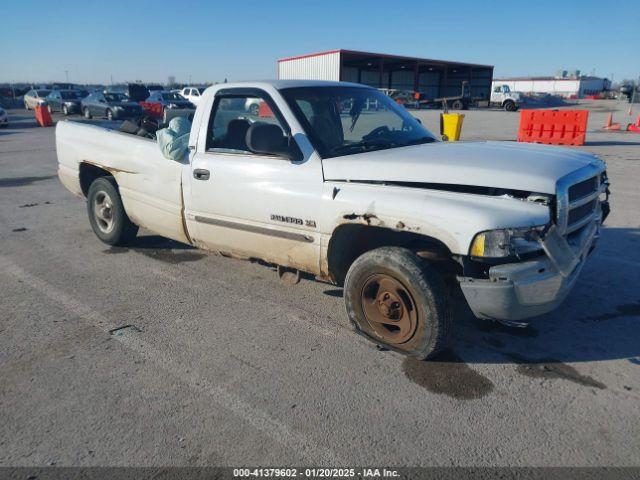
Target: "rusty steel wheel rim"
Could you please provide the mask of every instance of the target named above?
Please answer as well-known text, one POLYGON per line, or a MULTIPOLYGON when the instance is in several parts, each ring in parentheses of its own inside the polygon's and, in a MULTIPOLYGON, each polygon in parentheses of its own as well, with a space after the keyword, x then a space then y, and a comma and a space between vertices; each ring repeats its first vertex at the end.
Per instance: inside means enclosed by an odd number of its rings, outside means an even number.
POLYGON ((366 320, 376 334, 387 343, 398 344, 404 343, 411 339, 415 333, 417 326, 418 313, 414 299, 408 289, 398 280, 387 274, 376 274, 371 276, 365 281, 361 294, 362 307, 366 320))

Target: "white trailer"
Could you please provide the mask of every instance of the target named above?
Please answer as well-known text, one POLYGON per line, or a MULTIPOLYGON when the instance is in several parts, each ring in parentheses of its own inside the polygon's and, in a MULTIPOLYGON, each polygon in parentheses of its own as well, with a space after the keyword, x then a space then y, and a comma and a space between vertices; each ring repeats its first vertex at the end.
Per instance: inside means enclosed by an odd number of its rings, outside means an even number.
POLYGON ((561 96, 567 98, 582 98, 586 95, 596 95, 610 87, 610 80, 596 77, 559 78, 551 77, 530 77, 528 78, 516 78, 494 79, 492 85, 492 91, 499 86, 507 85, 511 92, 521 92, 526 94, 533 93, 544 93, 561 96))

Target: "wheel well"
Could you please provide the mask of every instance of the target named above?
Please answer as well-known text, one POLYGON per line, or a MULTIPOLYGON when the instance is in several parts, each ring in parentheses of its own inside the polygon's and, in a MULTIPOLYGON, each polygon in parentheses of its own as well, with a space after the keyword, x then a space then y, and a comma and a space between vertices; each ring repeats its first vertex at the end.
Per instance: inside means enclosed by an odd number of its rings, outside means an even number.
POLYGON ((95 180, 100 177, 109 177, 113 175, 106 170, 97 166, 84 162, 80 164, 79 173, 80 185, 83 193, 85 197, 87 196, 91 183, 95 180))
POLYGON ((350 267, 357 258, 368 251, 385 246, 394 246, 407 248, 434 263, 437 269, 442 269, 448 271, 452 269, 458 270, 459 266, 453 259, 450 251, 445 244, 434 238, 412 232, 398 231, 380 227, 356 224, 345 224, 336 228, 329 242, 327 256, 330 277, 339 285, 342 285, 350 267))

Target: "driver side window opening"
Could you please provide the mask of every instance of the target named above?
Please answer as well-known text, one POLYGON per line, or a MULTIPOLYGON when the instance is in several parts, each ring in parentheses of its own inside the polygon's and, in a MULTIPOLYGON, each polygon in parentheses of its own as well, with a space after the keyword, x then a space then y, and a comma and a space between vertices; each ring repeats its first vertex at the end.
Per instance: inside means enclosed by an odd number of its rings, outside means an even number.
POLYGON ((212 115, 210 119, 207 134, 206 150, 210 152, 253 154, 248 148, 246 140, 247 132, 252 125, 259 122, 278 125, 284 131, 284 127, 267 104, 264 99, 254 95, 237 95, 229 96, 225 95, 217 98, 214 103, 212 115))

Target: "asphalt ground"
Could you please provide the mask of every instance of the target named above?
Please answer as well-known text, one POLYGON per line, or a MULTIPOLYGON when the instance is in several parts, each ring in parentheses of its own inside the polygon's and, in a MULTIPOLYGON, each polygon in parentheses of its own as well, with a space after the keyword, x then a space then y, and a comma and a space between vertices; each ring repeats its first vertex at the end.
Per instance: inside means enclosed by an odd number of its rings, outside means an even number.
MULTIPOLYGON (((591 101, 580 106, 591 110, 586 149, 606 160, 612 185, 611 213, 596 251, 591 255, 572 293, 557 311, 535 319, 527 329, 514 329, 475 319, 463 304, 457 305, 451 348, 434 361, 418 362, 378 348, 350 331, 340 288, 308 279, 293 287, 279 282, 273 269, 257 263, 239 261, 190 248, 143 231, 131 248, 110 248, 98 241, 90 229, 84 201, 71 195, 57 180, 54 128, 36 128, 32 113, 10 111, 10 125, 0 135, 0 466, 273 466, 296 465, 335 466, 639 466, 640 454, 640 135, 600 130, 609 112, 615 111, 614 120, 626 122, 628 105, 610 101, 591 101)), ((519 114, 493 110, 466 111, 462 139, 515 140, 519 114)), ((414 112, 433 132, 438 129, 437 110, 414 112)))

